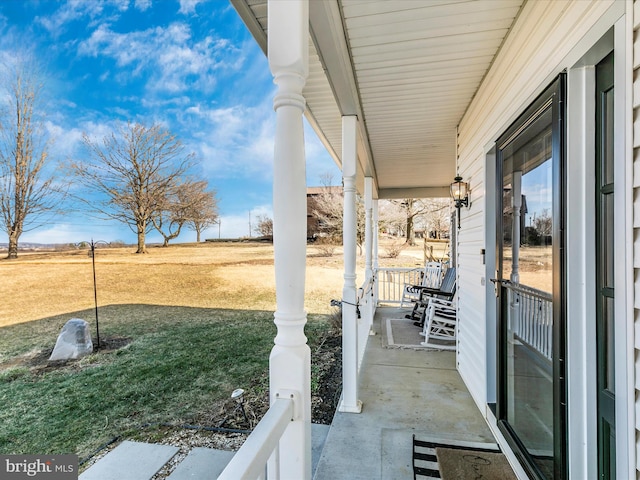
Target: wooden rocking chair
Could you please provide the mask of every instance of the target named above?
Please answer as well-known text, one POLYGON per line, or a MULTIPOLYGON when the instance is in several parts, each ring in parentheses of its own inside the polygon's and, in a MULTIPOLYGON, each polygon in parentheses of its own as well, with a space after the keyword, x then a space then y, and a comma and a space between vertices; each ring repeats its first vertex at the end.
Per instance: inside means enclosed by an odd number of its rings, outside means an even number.
POLYGON ((403 294, 401 300, 401 308, 405 307, 405 303, 411 304, 419 300, 421 292, 423 288, 438 288, 441 283, 442 277, 442 264, 439 262, 428 262, 423 272, 421 272, 421 281, 420 285, 405 284, 403 287, 403 294))
POLYGON ((456 344, 457 316, 455 301, 436 298, 430 298, 427 306, 423 330, 419 333, 426 338, 421 344, 423 346, 431 347, 443 350, 456 350, 456 344))
POLYGON ((437 298, 445 300, 452 300, 455 294, 456 288, 456 267, 450 267, 446 272, 441 284, 440 284, 439 288, 420 287, 420 299, 414 303, 414 307, 411 313, 405 316, 405 317, 416 321, 415 324, 421 327, 424 325, 426 312, 429 300, 432 298, 437 298))

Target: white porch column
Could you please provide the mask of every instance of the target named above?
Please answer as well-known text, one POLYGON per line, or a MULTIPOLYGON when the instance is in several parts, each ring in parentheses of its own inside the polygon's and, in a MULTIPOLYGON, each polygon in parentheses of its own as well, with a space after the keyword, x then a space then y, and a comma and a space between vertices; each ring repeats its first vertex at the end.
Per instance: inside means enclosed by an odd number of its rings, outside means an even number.
POLYGON ((373 203, 373 241, 373 269, 376 270, 379 268, 379 258, 378 260, 379 252, 379 208, 379 203, 378 199, 374 199, 372 203, 373 203))
POLYGON ((356 302, 357 297, 356 284, 357 226, 356 195, 356 163, 357 152, 356 148, 357 122, 357 116, 343 116, 342 121, 342 165, 344 192, 343 236, 344 262, 344 283, 342 301, 342 318, 343 366, 343 393, 339 411, 353 413, 361 413, 362 404, 358 398, 358 340, 356 302))
POLYGON ((302 92, 308 73, 308 1, 268 0, 268 54, 270 68, 278 88, 274 101, 276 116, 273 195, 273 231, 275 262, 276 301, 275 323, 278 331, 270 357, 270 394, 272 404, 277 396, 294 397, 295 417, 285 431, 279 443, 279 451, 275 452, 268 464, 269 478, 298 479, 311 479, 310 351, 304 331, 306 320, 304 305, 306 254, 306 189, 305 158, 302 115, 306 107, 302 92))
MULTIPOLYGON (((365 206, 365 275, 367 283, 373 276, 372 258, 373 252, 373 177, 365 177, 364 182, 365 206)), ((367 294, 366 311, 366 325, 367 330, 372 329, 374 310, 373 305, 374 298, 369 294, 367 294)))
MULTIPOLYGON (((377 273, 379 266, 379 213, 378 206, 379 208, 379 203, 378 199, 374 199, 373 202, 373 268, 377 273)), ((379 293, 378 284, 379 280, 377 278, 374 293, 374 300, 376 306, 379 298, 379 293)))
POLYGON ((373 177, 365 177, 364 182, 365 204, 365 275, 367 280, 371 278, 372 274, 372 254, 373 244, 372 233, 373 189, 373 177))

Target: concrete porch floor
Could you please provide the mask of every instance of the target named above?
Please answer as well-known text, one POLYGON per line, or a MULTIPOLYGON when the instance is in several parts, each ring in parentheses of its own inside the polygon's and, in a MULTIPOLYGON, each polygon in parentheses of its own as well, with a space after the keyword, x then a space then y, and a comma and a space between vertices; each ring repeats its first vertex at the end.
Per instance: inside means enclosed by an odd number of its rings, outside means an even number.
POLYGON ((377 310, 374 322, 375 336, 369 337, 361 370, 359 386, 359 399, 364 403, 361 414, 335 413, 313 480, 392 480, 413 479, 412 456, 412 437, 471 442, 496 443, 493 436, 455 368, 455 352, 384 348, 381 339, 381 326, 387 318, 402 318, 406 312, 396 308, 384 307, 377 310))

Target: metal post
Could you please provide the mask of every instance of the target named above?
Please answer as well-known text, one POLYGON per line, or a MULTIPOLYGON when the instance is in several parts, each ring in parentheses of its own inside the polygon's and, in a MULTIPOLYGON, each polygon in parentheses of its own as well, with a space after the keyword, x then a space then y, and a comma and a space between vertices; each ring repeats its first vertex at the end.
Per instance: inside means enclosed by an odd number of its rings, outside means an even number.
POLYGON ((96 276, 95 261, 95 244, 92 238, 90 245, 91 249, 93 276, 94 293, 95 311, 96 327, 96 331, 97 345, 96 350, 100 349, 99 321, 98 314, 97 288, 96 276))

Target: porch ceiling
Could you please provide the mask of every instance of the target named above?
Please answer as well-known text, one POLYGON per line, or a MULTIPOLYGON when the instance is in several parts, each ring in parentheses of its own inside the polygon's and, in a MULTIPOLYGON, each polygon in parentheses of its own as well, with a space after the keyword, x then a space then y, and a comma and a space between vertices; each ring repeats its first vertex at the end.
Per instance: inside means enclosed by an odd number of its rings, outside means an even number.
MULTIPOLYGON (((475 94, 525 0, 310 0, 310 72, 304 92, 307 103, 307 118, 337 163, 341 167, 341 115, 357 115, 359 120, 359 185, 363 176, 373 176, 377 198, 398 198, 448 196, 448 186, 455 175, 456 155, 456 128, 475 94)), ((266 54, 267 0, 230 0, 266 54)))

